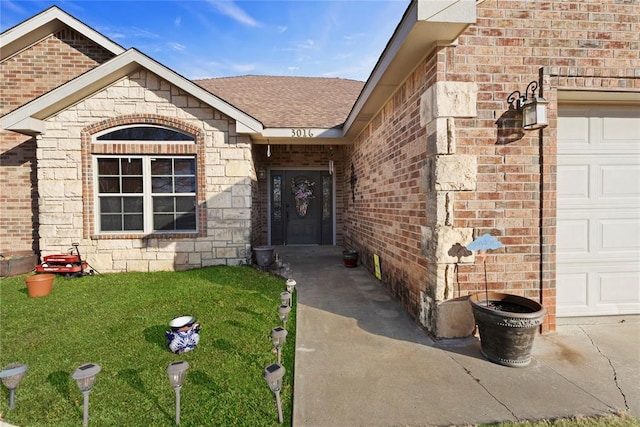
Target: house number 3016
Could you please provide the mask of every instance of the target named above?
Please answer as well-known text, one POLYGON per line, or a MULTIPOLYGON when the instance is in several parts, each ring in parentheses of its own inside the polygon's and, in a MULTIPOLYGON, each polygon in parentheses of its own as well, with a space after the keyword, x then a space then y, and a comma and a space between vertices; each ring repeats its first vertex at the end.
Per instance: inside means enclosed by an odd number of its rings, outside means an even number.
POLYGON ((299 138, 304 137, 314 137, 312 130, 308 129, 293 128, 291 129, 292 135, 290 136, 299 138))

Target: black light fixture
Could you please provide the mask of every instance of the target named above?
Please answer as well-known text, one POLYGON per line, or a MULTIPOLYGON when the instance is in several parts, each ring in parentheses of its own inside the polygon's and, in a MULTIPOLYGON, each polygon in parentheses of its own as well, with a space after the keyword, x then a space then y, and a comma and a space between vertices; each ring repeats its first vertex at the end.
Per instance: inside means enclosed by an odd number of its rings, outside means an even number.
POLYGON ((2 382, 9 390, 9 410, 14 409, 15 390, 25 374, 28 368, 27 365, 21 364, 15 364, 11 364, 7 366, 0 371, 0 378, 2 382))
MULTIPOLYGON (((511 107, 522 112, 522 128, 525 130, 532 130, 541 129, 548 126, 547 113, 547 107, 548 101, 542 97, 535 94, 539 86, 536 81, 532 81, 528 84, 524 95, 518 90, 513 92, 508 96, 507 101, 511 107)), ((541 93, 538 90, 538 95, 541 93)))

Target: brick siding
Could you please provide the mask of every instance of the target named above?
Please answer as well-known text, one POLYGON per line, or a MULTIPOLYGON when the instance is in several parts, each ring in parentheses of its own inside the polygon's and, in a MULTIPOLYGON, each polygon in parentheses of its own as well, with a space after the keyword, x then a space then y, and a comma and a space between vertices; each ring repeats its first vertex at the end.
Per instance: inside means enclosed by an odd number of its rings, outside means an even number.
MULTIPOLYGON (((330 157, 334 161, 334 173, 336 177, 336 205, 335 209, 336 213, 336 240, 338 245, 343 244, 343 187, 340 183, 344 180, 343 155, 344 147, 325 145, 302 145, 288 144, 284 145, 271 145, 271 157, 266 156, 267 145, 254 145, 253 152, 256 169, 271 170, 294 167, 303 169, 308 168, 327 170, 330 157), (334 155, 329 155, 332 149, 334 155)), ((265 245, 268 241, 267 219, 270 214, 267 210, 268 186, 268 174, 263 181, 258 179, 255 203, 256 222, 253 233, 253 245, 265 245)))
MULTIPOLYGON (((0 62, 0 116, 5 114, 111 58, 112 54, 74 31, 66 30, 50 35, 27 48, 0 62)), ((0 222, 3 226, 3 231, 0 235, 0 252, 6 257, 16 252, 29 251, 38 254, 38 186, 36 176, 35 139, 17 133, 0 130, 0 180, 4 189, 0 194, 0 222)))
MULTIPOLYGON (((435 81, 474 82, 478 85, 476 118, 456 119, 456 154, 476 156, 477 164, 476 190, 451 192, 453 228, 473 228, 475 237, 486 232, 498 236, 506 247, 491 254, 486 263, 489 289, 524 295, 542 302, 549 310, 542 331, 555 330, 555 233, 557 89, 595 89, 640 90, 640 5, 634 2, 567 2, 561 1, 539 2, 486 0, 477 4, 478 18, 459 38, 456 46, 436 48, 408 78, 393 97, 356 140, 344 167, 353 164, 356 178, 355 202, 351 201, 350 184, 345 176, 345 243, 365 252, 365 263, 371 268, 370 253, 380 253, 383 265, 383 280, 414 317, 418 320, 419 292, 425 289, 425 259, 430 254, 421 254, 419 226, 429 222, 424 210, 424 197, 419 170, 424 163, 425 136, 413 119, 420 94, 435 81), (509 124, 518 119, 508 107, 506 99, 515 89, 524 92, 528 83, 534 80, 541 83, 543 96, 549 101, 549 127, 541 131, 530 131, 513 134, 509 124)), ((458 266, 455 286, 458 293, 464 295, 484 289, 485 272, 481 263, 463 263, 458 266)))

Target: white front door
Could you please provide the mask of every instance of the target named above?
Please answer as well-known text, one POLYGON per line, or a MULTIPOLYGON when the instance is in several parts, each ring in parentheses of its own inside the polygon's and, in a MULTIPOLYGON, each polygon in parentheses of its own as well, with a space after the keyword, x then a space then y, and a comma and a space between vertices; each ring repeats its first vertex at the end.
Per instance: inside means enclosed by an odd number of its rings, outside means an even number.
POLYGON ((560 105, 558 123, 557 218, 557 316, 607 315, 640 313, 640 106, 560 105))

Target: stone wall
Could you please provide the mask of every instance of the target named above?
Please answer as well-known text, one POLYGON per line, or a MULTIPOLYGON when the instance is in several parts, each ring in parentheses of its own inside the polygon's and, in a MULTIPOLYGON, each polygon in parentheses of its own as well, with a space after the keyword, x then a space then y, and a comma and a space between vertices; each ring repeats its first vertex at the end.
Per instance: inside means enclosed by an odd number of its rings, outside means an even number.
MULTIPOLYGON (((31 46, 2 61, 0 67, 0 115, 5 114, 111 58, 112 54, 72 30, 63 30, 38 41, 31 46)), ((30 251, 39 254, 37 232, 39 224, 37 207, 38 187, 36 178, 35 139, 18 133, 0 130, 0 180, 3 185, 3 190, 0 194, 0 222, 2 229, 0 236, 0 253, 7 257, 16 252, 30 251)))
POLYGON ((40 244, 44 255, 66 251, 72 242, 79 242, 81 251, 91 266, 101 272, 177 270, 220 264, 237 264, 244 260, 250 246, 253 168, 250 140, 235 133, 235 122, 147 71, 138 71, 48 119, 45 133, 39 136, 37 153, 39 165, 38 176, 40 187, 40 244), (195 154, 197 159, 199 220, 198 234, 140 235, 134 234, 102 235, 95 231, 92 154, 195 154), (134 123, 150 123, 173 127, 196 136, 196 144, 94 144, 91 135, 113 126, 134 123))

